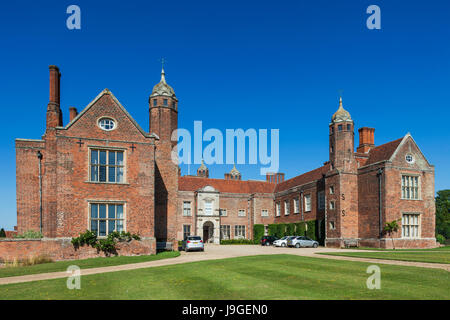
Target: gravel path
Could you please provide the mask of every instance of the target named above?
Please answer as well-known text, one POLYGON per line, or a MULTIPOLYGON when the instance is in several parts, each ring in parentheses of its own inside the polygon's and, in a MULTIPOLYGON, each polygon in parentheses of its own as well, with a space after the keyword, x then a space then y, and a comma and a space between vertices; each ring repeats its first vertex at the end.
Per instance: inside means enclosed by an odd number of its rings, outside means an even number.
MULTIPOLYGON (((257 255, 272 254, 289 254, 326 259, 328 259, 367 262, 375 264, 384 264, 442 269, 450 272, 450 264, 444 264, 416 262, 362 258, 347 257, 341 256, 329 256, 316 253, 335 252, 343 252, 343 249, 327 248, 320 247, 318 248, 288 248, 264 247, 257 245, 217 245, 207 244, 204 252, 182 252, 179 257, 153 261, 122 265, 85 269, 81 269, 81 275, 88 275, 102 273, 153 267, 179 264, 184 263, 226 258, 257 255)), ((51 273, 47 273, 19 276, 0 278, 0 285, 33 281, 63 278, 67 277, 69 274, 65 272, 55 272, 51 273)), ((363 250, 357 250, 345 249, 345 252, 366 252, 363 250)))

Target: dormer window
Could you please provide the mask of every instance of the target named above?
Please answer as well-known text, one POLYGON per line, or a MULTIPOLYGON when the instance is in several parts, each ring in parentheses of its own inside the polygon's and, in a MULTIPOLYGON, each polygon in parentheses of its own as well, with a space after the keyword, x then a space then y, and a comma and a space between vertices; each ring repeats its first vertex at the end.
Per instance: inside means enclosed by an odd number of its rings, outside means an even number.
POLYGON ((103 118, 99 120, 98 125, 102 130, 109 131, 113 130, 116 128, 116 124, 114 120, 110 118, 103 118))

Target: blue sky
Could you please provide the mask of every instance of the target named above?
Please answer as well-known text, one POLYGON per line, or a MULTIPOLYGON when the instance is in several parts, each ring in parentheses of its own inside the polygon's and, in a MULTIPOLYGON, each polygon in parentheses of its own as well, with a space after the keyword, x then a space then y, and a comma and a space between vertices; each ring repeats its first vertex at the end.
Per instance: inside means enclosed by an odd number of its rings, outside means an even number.
MULTIPOLYGON (((410 132, 429 161, 436 166, 436 190, 450 188, 449 156, 450 152, 448 121, 450 117, 450 6, 448 1, 260 1, 129 1, 27 1, 2 3, 0 14, 0 89, 2 105, 2 127, 0 139, 3 169, 0 185, 0 227, 11 229, 16 223, 14 138, 40 139, 45 129, 45 112, 48 99, 48 65, 57 64, 62 72, 61 104, 67 124, 69 106, 75 106, 81 111, 103 88, 109 88, 144 129, 148 131, 148 96, 160 77, 160 57, 166 57, 166 79, 174 88, 179 99, 179 127, 193 129, 193 120, 203 120, 203 129, 218 128, 224 132, 228 128, 276 128, 280 130, 280 170, 289 178, 320 166, 328 157, 328 126, 330 118, 338 106, 339 90, 343 91, 344 106, 352 115, 356 128, 364 126, 376 127, 375 140, 377 145, 399 138, 410 132), (71 3, 81 7, 81 30, 67 30, 66 25, 66 9, 71 3), (367 30, 366 25, 366 7, 376 3, 381 9, 381 30, 367 30)), ((264 179, 259 174, 259 166, 239 166, 244 179, 264 179)), ((222 178, 231 165, 210 166, 210 177, 222 178)))

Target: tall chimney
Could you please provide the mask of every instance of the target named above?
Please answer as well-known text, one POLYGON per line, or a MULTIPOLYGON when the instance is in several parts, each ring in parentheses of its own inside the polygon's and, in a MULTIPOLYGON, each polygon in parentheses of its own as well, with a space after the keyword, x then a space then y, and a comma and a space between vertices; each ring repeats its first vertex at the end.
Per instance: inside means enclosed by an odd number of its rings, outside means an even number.
POLYGON ((375 146, 374 141, 374 134, 375 128, 363 127, 358 130, 359 134, 359 145, 357 149, 357 152, 362 153, 368 153, 372 147, 373 148, 375 146))
POLYGON ((70 118, 70 122, 78 115, 77 108, 75 107, 70 107, 69 110, 70 118))
POLYGON ((61 75, 58 67, 54 65, 50 65, 49 68, 50 73, 50 77, 49 90, 50 90, 49 95, 49 102, 51 102, 55 103, 59 105, 60 103, 60 79, 61 75))
POLYGON ((62 126, 62 113, 60 109, 60 80, 61 74, 58 67, 54 65, 49 65, 49 102, 47 108, 47 128, 54 128, 58 126, 62 126))

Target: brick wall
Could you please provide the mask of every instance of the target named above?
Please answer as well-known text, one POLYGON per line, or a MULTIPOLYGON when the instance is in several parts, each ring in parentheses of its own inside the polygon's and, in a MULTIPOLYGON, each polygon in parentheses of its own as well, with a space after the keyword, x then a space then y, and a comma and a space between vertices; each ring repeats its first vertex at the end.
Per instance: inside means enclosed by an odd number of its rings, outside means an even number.
MULTIPOLYGON (((43 239, 16 239, 0 240, 0 260, 9 261, 16 259, 20 260, 45 255, 56 261, 58 260, 81 259, 99 257, 105 256, 103 252, 97 252, 97 250, 89 246, 83 246, 75 251, 70 238, 65 238, 47 239, 43 239)), ((119 242, 117 246, 118 256, 126 256, 143 255, 156 254, 156 243, 154 238, 143 238, 139 241, 133 240, 129 242, 119 242)))

